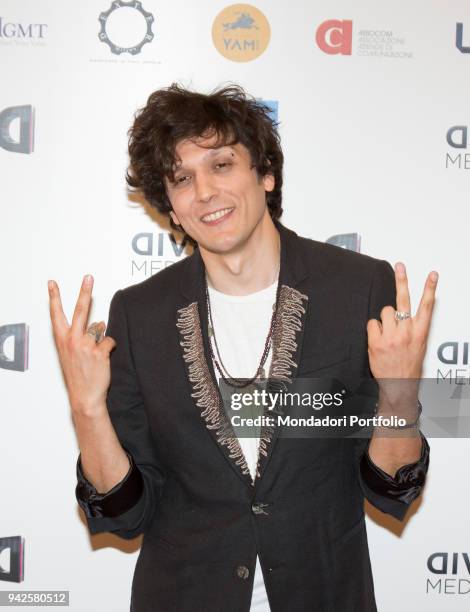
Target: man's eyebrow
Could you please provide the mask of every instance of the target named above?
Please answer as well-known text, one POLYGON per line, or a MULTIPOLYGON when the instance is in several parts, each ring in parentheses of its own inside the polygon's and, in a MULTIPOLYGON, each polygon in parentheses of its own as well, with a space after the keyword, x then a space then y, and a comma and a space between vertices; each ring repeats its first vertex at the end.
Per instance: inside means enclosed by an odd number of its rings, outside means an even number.
MULTIPOLYGON (((219 153, 225 153, 224 149, 228 149, 226 150, 234 155, 236 152, 233 146, 229 145, 225 145, 215 148, 211 148, 208 152, 203 155, 202 159, 204 160, 208 158, 211 158, 215 156, 219 153)), ((175 166, 174 173, 188 170, 184 164, 175 166)))

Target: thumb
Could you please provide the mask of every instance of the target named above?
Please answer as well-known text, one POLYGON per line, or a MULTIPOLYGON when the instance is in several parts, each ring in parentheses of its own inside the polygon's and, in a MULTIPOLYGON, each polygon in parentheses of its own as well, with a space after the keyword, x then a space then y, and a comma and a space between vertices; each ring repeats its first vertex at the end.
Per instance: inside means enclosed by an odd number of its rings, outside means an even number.
POLYGON ((105 336, 101 342, 99 344, 100 349, 102 349, 104 353, 108 353, 109 354, 117 345, 116 341, 111 337, 109 336, 105 336))

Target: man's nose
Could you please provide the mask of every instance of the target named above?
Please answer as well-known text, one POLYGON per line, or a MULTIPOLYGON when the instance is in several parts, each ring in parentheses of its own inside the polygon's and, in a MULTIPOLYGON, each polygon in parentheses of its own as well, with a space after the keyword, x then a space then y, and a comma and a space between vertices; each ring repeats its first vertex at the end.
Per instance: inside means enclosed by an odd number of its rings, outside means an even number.
POLYGON ((207 173, 200 173, 194 177, 195 195, 197 200, 201 202, 209 202, 213 196, 215 196, 217 191, 214 179, 207 173))

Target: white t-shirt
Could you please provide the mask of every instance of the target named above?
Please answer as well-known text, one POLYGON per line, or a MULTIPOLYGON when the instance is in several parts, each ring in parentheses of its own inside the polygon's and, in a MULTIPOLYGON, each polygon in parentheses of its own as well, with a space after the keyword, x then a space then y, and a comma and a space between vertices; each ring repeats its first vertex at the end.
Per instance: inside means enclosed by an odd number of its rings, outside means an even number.
MULTIPOLYGON (((263 353, 276 297, 277 279, 272 285, 260 291, 244 296, 235 296, 224 294, 211 287, 208 288, 215 335, 221 358, 226 369, 231 376, 238 378, 252 378, 257 369, 263 353)), ((261 567, 257 556, 250 612, 271 612, 264 583, 261 567)), ((241 447, 253 478, 255 473, 258 457, 259 437, 238 437, 241 447)), ((271 359, 271 349, 264 367, 267 376, 271 359)), ((218 357, 212 338, 213 353, 218 357)), ((214 364, 216 376, 220 376, 214 364)))

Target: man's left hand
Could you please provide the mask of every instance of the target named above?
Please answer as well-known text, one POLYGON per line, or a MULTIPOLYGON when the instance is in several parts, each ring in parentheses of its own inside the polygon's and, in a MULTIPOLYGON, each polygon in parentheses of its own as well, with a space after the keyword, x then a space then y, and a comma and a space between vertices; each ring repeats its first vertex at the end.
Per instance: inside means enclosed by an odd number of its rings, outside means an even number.
MULTIPOLYGON (((390 384, 386 392, 383 379, 413 379, 417 384, 421 375, 435 299, 435 294, 439 275, 435 271, 429 272, 419 306, 415 316, 411 316, 411 307, 406 270, 403 263, 396 263, 395 268, 396 296, 397 311, 391 306, 385 306, 380 313, 381 321, 374 319, 369 320, 367 325, 369 362, 371 371, 378 382, 380 391, 388 397, 390 402, 394 403, 393 398, 404 397, 396 388, 396 393, 392 392, 390 384), (409 318, 398 320, 395 313, 410 313, 409 318)), ((417 393, 417 386, 413 385, 413 393, 417 393)), ((409 393, 403 395, 410 397, 409 393)))

